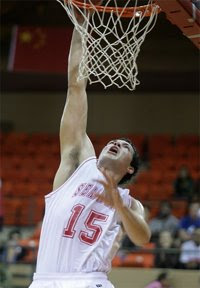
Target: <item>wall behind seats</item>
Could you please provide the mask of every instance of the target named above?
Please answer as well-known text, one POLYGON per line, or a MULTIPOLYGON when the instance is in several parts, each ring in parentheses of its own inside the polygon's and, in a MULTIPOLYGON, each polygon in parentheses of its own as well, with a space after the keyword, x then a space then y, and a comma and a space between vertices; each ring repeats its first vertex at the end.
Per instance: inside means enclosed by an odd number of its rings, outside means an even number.
MULTIPOLYGON (((93 91, 88 91, 89 109, 88 132, 97 134, 106 133, 143 133, 147 134, 158 133, 170 133, 174 135, 184 133, 199 133, 199 105, 200 99, 198 94, 190 93, 154 93, 142 94, 138 92, 114 91, 108 89, 98 93, 93 91)), ((59 124, 65 101, 66 93, 35 93, 2 93, 1 98, 1 120, 13 122, 16 131, 36 132, 41 131, 53 133, 57 133, 59 129, 59 124)))
MULTIPOLYGON (((157 277, 160 273, 164 271, 163 269, 159 269, 129 268, 113 268, 109 276, 110 279, 116 288, 143 288, 149 283, 157 277)), ((173 288, 199 288, 200 280, 199 273, 198 275, 197 271, 187 270, 167 269, 169 274, 170 282, 173 288)))

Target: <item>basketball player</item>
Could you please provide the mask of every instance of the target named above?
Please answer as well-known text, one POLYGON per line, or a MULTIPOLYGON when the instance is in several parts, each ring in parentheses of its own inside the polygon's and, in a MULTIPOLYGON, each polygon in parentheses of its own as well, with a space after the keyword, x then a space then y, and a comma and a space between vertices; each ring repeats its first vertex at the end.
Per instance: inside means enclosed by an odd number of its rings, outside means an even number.
POLYGON ((54 180, 53 191, 45 197, 46 208, 42 228, 36 270, 31 288, 110 288, 114 286, 107 280, 107 274, 110 269, 112 259, 119 246, 120 235, 124 229, 132 241, 139 246, 148 242, 150 237, 150 231, 144 219, 143 207, 140 202, 129 196, 129 190, 120 188, 118 184, 134 175, 138 168, 138 157, 135 147, 130 143, 123 139, 112 140, 105 146, 97 161, 93 146, 86 133, 87 109, 86 80, 77 81, 78 69, 82 52, 81 40, 78 32, 74 30, 72 38, 69 60, 68 77, 68 92, 60 127, 61 162, 54 180))

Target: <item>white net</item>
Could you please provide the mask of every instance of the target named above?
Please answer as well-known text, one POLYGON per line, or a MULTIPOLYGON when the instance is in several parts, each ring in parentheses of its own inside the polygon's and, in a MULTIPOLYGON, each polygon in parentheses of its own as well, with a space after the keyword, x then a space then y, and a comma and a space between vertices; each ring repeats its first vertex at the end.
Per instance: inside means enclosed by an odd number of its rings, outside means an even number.
POLYGON ((79 79, 88 79, 90 84, 100 82, 106 88, 115 84, 118 88, 126 87, 130 90, 134 90, 140 83, 137 78, 138 72, 136 61, 141 45, 145 39, 146 34, 152 29, 156 22, 159 7, 153 3, 153 0, 148 0, 146 5, 140 10, 137 5, 141 4, 141 0, 120 0, 122 5, 118 10, 119 4, 119 0, 104 0, 100 3, 101 7, 99 11, 93 3, 99 4, 98 0, 81 0, 82 6, 75 0, 56 0, 63 6, 74 25, 81 35, 82 40, 83 54, 81 62, 79 66, 79 79), (131 4, 131 17, 125 17, 129 9, 131 4), (107 11, 109 7, 113 7, 109 13, 107 11), (90 8, 86 7, 89 3, 90 8))

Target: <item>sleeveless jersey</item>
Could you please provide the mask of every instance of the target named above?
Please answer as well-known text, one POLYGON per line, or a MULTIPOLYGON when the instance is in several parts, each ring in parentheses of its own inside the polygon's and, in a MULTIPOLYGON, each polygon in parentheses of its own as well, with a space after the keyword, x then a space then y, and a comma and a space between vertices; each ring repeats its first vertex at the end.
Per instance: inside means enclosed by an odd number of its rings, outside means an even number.
MULTIPOLYGON (((96 199, 96 193, 103 193, 103 186, 95 181, 95 179, 103 179, 103 175, 97 167, 97 161, 96 157, 91 157, 83 162, 75 171, 69 179, 60 187, 56 190, 45 196, 45 213, 41 231, 40 242, 37 261, 36 273, 61 273, 84 272, 108 272, 111 266, 111 262, 113 255, 112 247, 120 231, 120 226, 118 216, 114 208, 109 207, 96 199)), ((125 205, 130 207, 131 199, 128 189, 118 188, 125 205)))

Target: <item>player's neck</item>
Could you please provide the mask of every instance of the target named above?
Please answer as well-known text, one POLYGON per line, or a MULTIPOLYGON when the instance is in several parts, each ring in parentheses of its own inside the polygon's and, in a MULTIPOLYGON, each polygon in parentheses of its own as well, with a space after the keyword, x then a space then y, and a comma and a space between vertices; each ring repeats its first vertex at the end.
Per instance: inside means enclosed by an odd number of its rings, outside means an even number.
POLYGON ((116 185, 118 185, 118 184, 122 178, 124 176, 119 175, 119 171, 116 170, 118 169, 113 169, 115 168, 108 166, 110 165, 101 165, 101 163, 98 163, 97 165, 98 169, 102 172, 103 170, 107 172, 105 173, 109 174, 107 175, 111 177, 116 185))

